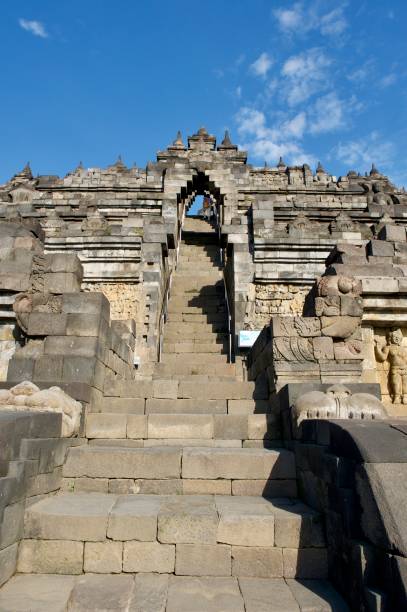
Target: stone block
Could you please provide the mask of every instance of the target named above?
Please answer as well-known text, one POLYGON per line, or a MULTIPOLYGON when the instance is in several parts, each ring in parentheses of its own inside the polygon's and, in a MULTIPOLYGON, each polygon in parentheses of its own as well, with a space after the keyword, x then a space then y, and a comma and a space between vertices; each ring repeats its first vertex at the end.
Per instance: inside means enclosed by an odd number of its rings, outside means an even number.
POLYGON ((112 449, 101 447, 92 446, 87 448, 78 447, 70 450, 64 468, 64 476, 68 477, 79 476, 99 477, 103 478, 164 479, 179 478, 180 472, 181 452, 179 448, 129 448, 125 447, 112 449))
POLYGON ((157 536, 157 517, 162 501, 160 497, 155 498, 152 496, 138 495, 119 497, 109 515, 107 531, 107 537, 113 540, 122 540, 155 541, 157 536))
POLYGON ((246 612, 301 612, 298 604, 292 592, 284 579, 239 578, 239 584, 244 599, 246 612))
POLYGON ((288 451, 278 451, 262 449, 231 449, 215 448, 209 449, 185 448, 183 453, 182 474, 184 478, 192 478, 215 479, 221 478, 232 479, 254 479, 295 478, 295 467, 294 456, 288 451))
POLYGON ((103 352, 100 345, 98 338, 94 337, 59 336, 50 336, 45 339, 44 346, 44 350, 45 354, 54 356, 57 355, 87 357, 103 356, 103 352))
POLYGON ((24 503, 22 500, 21 502, 9 505, 5 507, 0 527, 0 550, 8 547, 16 543, 23 537, 24 525, 24 503))
POLYGON ((302 549, 292 548, 283 548, 284 578, 290 578, 313 579, 322 579, 327 578, 328 568, 327 551, 323 548, 306 548, 302 549))
POLYGON ((299 502, 288 505, 280 504, 277 502, 273 504, 272 511, 274 515, 274 523, 275 545, 284 548, 290 548, 323 547, 325 543, 324 533, 321 515, 299 502))
POLYGON ((95 383, 97 359, 92 357, 67 356, 69 357, 64 357, 63 366, 63 373, 62 378, 63 382, 77 382, 86 383, 91 385, 95 383))
POLYGON ((346 316, 361 317, 363 314, 363 302, 362 298, 360 298, 349 296, 340 296, 340 301, 341 315, 346 316))
POLYGON ((107 520, 108 514, 117 499, 113 496, 94 493, 77 495, 63 494, 46 498, 27 508, 25 522, 25 537, 34 539, 84 541, 102 541, 106 539, 107 520))
POLYGON ((176 562, 175 575, 200 576, 231 576, 231 547, 227 545, 221 544, 212 545, 208 544, 177 544, 176 549, 176 562))
POLYGON ((265 413, 270 411, 270 408, 268 400, 228 400, 228 414, 235 415, 239 415, 257 413, 265 413))
POLYGON ((128 414, 122 416, 127 416, 127 438, 136 439, 140 439, 147 438, 147 417, 143 415, 128 414))
POLYGON ((122 542, 85 542, 84 555, 84 571, 92 573, 121 573, 122 569, 122 542))
POLYGON ((0 551, 0 586, 7 582, 15 572, 17 564, 18 543, 15 543, 1 550, 0 551))
POLYGON ((110 611, 125 612, 130 609, 129 606, 133 594, 134 584, 134 580, 132 576, 118 575, 105 575, 101 576, 95 575, 85 575, 77 580, 70 596, 67 609, 71 612, 93 612, 110 611))
POLYGON ((150 414, 148 417, 148 438, 157 438, 161 439, 169 438, 182 439, 180 438, 201 439, 213 439, 213 417, 210 415, 183 415, 171 414, 158 415, 150 414))
POLYGON ((253 508, 250 512, 239 512, 237 507, 236 510, 223 513, 221 511, 218 529, 217 540, 223 543, 241 546, 274 546, 274 518, 272 514, 265 511, 256 513, 257 508, 253 508))
POLYGON ((367 253, 369 256, 388 257, 393 257, 395 250, 393 242, 387 242, 383 240, 370 240, 366 246, 367 253))
POLYGON ((233 439, 242 440, 248 438, 248 421, 247 416, 241 415, 214 415, 214 437, 218 439, 233 439))
POLYGON ((402 280, 401 278, 399 282, 397 278, 385 277, 373 277, 369 278, 362 278, 362 289, 363 295, 373 294, 392 293, 398 293, 399 289, 399 284, 402 280))
POLYGON ((110 304, 104 293, 88 292, 83 292, 81 293, 64 293, 62 308, 63 313, 72 314, 87 314, 95 316, 102 316, 106 321, 110 322, 110 304))
POLYGON ((283 557, 281 548, 269 547, 252 547, 232 546, 232 576, 242 576, 262 578, 280 578, 284 576, 283 571, 283 557))
POLYGON ((302 580, 286 579, 286 583, 290 589, 299 605, 301 610, 313 611, 314 610, 342 612, 348 612, 349 608, 337 591, 332 587, 330 583, 324 580, 311 580, 313 581, 302 580))
POLYGON ((7 380, 11 382, 21 382, 25 380, 32 380, 34 373, 34 368, 35 360, 28 358, 20 358, 12 357, 8 363, 7 376, 7 380))
POLYGON ((381 240, 396 242, 406 242, 406 231, 405 226, 402 226, 390 224, 385 224, 380 230, 377 237, 381 240))
POLYGON ((145 410, 145 400, 140 398, 114 397, 104 397, 102 403, 101 412, 113 413, 117 414, 119 413, 143 415, 145 410))
POLYGON ((279 438, 281 434, 280 428, 278 420, 274 414, 252 414, 247 416, 248 424, 248 439, 255 440, 269 440, 279 438))
POLYGON ((124 543, 123 556, 123 572, 143 572, 166 573, 173 573, 175 566, 175 546, 156 542, 143 542, 132 541, 124 543))
POLYGON ((169 576, 164 574, 151 574, 145 573, 135 575, 135 586, 129 609, 132 612, 165 612, 166 608, 169 576))
POLYGON ((206 578, 174 576, 170 578, 168 593, 168 598, 166 612, 179 612, 182 610, 188 610, 188 612, 218 612, 221 610, 224 612, 244 612, 245 608, 236 579, 228 578, 214 577, 206 578))
POLYGON ((83 550, 84 546, 83 542, 76 541, 56 540, 31 540, 27 539, 22 541, 20 545, 17 569, 19 573, 73 574, 81 574, 83 570, 83 550))
POLYGON ((158 518, 158 532, 157 537, 160 542, 167 543, 195 543, 216 544, 217 538, 218 516, 212 498, 208 496, 181 497, 169 499, 162 504, 158 518))
POLYGON ((100 337, 105 327, 100 321, 105 321, 100 316, 80 313, 72 313, 67 315, 66 333, 68 336, 87 337, 100 337))
POLYGON ((315 358, 319 361, 326 360, 334 360, 334 352, 333 341, 331 337, 327 337, 321 336, 322 337, 313 338, 313 346, 314 354, 315 358))
POLYGON ((222 480, 186 479, 182 479, 182 493, 185 495, 231 495, 231 481, 222 479, 222 480))
POLYGON ((153 397, 160 399, 176 399, 178 396, 178 380, 168 379, 157 379, 153 381, 153 397))
POLYGON ((29 314, 27 332, 28 336, 50 336, 54 335, 59 336, 65 335, 66 332, 67 318, 66 314, 57 314, 49 313, 33 312, 29 314))
POLYGON ((0 611, 5 612, 9 611, 16 612, 44 612, 44 610, 50 611, 61 612, 66 609, 69 597, 75 583, 75 576, 37 575, 27 575, 15 576, 4 586, 0 592, 0 611))
POLYGON ((80 290, 80 280, 76 274, 70 273, 59 272, 57 273, 46 273, 44 276, 44 291, 49 293, 62 294, 62 293, 79 292, 80 290))
POLYGON ((33 379, 35 381, 47 382, 57 384, 62 380, 63 370, 63 354, 59 355, 45 355, 35 360, 33 379))
POLYGON ((104 439, 108 438, 115 439, 126 438, 127 422, 127 415, 123 414, 93 413, 89 413, 86 417, 86 438, 100 438, 104 439))
POLYGON ((90 493, 108 493, 108 479, 98 478, 92 478, 82 477, 84 478, 69 479, 65 478, 62 482, 61 487, 61 492, 90 493))

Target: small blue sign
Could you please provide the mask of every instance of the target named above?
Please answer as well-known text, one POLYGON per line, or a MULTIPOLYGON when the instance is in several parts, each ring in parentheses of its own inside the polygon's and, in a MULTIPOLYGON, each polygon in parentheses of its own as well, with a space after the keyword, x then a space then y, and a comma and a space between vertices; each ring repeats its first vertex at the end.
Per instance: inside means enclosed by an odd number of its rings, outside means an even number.
POLYGON ((243 330, 239 332, 239 348, 251 348, 260 334, 262 330, 243 330))

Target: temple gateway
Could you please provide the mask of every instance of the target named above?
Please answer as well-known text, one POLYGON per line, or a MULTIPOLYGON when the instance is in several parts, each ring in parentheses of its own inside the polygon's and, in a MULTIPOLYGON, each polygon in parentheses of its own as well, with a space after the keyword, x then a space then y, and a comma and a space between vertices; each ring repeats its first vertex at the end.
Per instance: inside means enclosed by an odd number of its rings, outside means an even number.
POLYGON ((334 177, 322 166, 288 166, 281 157, 276 166, 253 167, 226 132, 220 143, 202 127, 184 143, 181 133, 144 168, 128 167, 121 158, 106 168, 78 166, 64 177, 32 174, 29 163, 0 188, 0 582, 0 610, 13 612, 59 610, 137 610, 141 612, 294 611, 400 611, 407 608, 407 534, 404 508, 407 502, 407 192, 394 186, 373 164, 369 175, 350 170, 346 176, 334 177), (199 196, 203 200, 198 214, 192 214, 199 196))

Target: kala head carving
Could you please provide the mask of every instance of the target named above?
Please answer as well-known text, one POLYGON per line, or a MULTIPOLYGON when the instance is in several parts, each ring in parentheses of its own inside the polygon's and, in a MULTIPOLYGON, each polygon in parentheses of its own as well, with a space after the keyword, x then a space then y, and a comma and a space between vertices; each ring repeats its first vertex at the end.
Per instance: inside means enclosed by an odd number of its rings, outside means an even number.
POLYGON ((340 384, 336 384, 328 388, 325 392, 319 391, 312 391, 301 396, 293 405, 291 411, 292 424, 295 437, 298 437, 299 427, 302 421, 308 419, 361 419, 370 420, 387 418, 386 412, 381 402, 373 395, 365 393, 357 393, 353 394, 351 390, 345 386, 340 384))

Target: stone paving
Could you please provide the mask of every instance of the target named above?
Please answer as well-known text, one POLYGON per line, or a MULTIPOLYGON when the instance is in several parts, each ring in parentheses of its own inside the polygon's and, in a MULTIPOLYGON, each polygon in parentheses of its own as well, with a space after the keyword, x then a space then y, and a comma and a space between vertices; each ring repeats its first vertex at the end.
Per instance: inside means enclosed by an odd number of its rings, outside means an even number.
POLYGON ((135 575, 93 575, 78 576, 45 574, 13 577, 0 591, 0 612, 98 612, 111 610, 117 612, 315 612, 346 612, 347 608, 343 601, 325 580, 264 579, 258 578, 185 577, 166 574, 143 573, 135 575))

